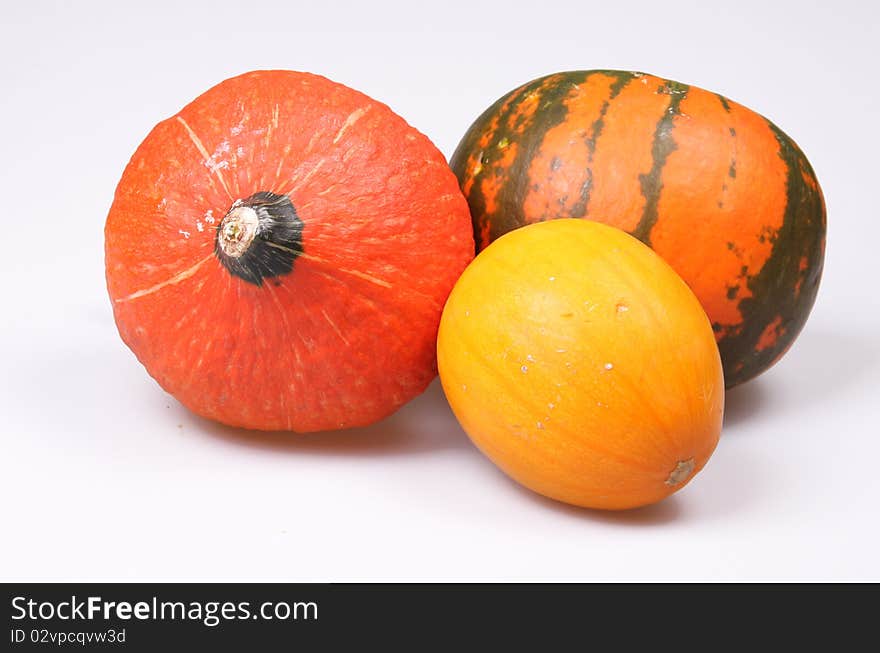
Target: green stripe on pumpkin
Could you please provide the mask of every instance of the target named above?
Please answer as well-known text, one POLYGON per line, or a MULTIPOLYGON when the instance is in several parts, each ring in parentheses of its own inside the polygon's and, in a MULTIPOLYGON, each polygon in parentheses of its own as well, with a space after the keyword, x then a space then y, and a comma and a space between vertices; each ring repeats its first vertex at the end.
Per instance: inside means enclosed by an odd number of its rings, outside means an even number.
MULTIPOLYGON (((497 148, 499 142, 506 137, 508 144, 519 139, 512 131, 508 123, 524 100, 540 90, 547 80, 556 76, 552 75, 532 80, 498 99, 494 104, 481 114, 471 126, 450 159, 450 166, 458 178, 459 185, 463 186, 470 172, 467 168, 468 158, 475 148, 477 143, 486 133, 493 120, 498 121, 495 129, 489 133, 488 144, 481 157, 482 170, 493 170, 503 154, 503 148, 497 148)), ((477 174, 466 199, 470 206, 475 235, 478 239, 475 244, 478 251, 487 244, 479 242, 479 237, 486 223, 493 224, 493 216, 487 212, 485 196, 482 189, 482 181, 477 174)), ((491 240, 501 235, 496 229, 492 229, 491 240)))
POLYGON ((632 234, 650 246, 651 242, 650 234, 659 217, 658 210, 659 200, 662 189, 662 170, 670 154, 678 148, 672 136, 675 116, 680 115, 680 106, 689 91, 689 86, 673 81, 666 81, 657 91, 670 95, 670 103, 657 124, 652 145, 652 169, 646 174, 639 175, 641 190, 646 202, 641 219, 632 234))
POLYGON ((759 272, 746 280, 752 296, 744 299, 737 305, 742 317, 742 329, 737 333, 728 335, 718 343, 724 364, 725 383, 728 388, 741 383, 763 371, 791 345, 805 324, 817 293, 823 266, 824 241, 826 216, 823 198, 813 170, 805 156, 793 141, 773 123, 766 121, 779 143, 779 155, 786 165, 786 205, 782 224, 776 236, 770 256, 759 272), (782 333, 772 347, 759 351, 757 345, 765 329, 778 318, 782 333), (815 188, 805 181, 805 177, 814 181, 815 188), (792 291, 800 282, 799 292, 792 291))
MULTIPOLYGON (((608 97, 603 104, 596 120, 592 123, 590 134, 585 141, 588 148, 588 164, 592 163, 595 153, 598 139, 604 130, 606 116, 611 104, 628 84, 634 79, 642 75, 642 73, 632 72, 602 70, 597 72, 604 76, 611 77, 615 79, 610 88, 608 97)), ((569 217, 585 217, 588 210, 593 181, 592 168, 588 166, 585 170, 585 179, 580 189, 580 195, 578 200, 572 207, 569 217)))
POLYGON ((523 205, 530 186, 522 184, 519 180, 528 178, 529 169, 532 161, 538 154, 548 132, 554 127, 564 122, 568 114, 568 108, 565 101, 576 90, 575 85, 584 83, 593 71, 587 72, 561 73, 543 78, 542 91, 539 97, 540 109, 526 122, 514 126, 515 131, 509 135, 511 142, 517 142, 518 148, 513 162, 507 172, 507 180, 501 187, 498 196, 499 215, 493 220, 491 234, 493 240, 525 223, 523 212, 523 205))

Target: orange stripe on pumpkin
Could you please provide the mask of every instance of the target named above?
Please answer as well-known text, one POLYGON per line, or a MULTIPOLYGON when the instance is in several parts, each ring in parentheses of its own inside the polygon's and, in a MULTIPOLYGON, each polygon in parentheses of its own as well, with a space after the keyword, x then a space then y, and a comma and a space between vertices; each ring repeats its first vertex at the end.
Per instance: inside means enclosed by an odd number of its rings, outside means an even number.
POLYGON ((599 117, 603 104, 607 101, 614 78, 604 75, 590 75, 583 84, 573 85, 571 93, 563 103, 567 111, 565 119, 562 123, 548 130, 529 167, 529 189, 524 201, 523 212, 527 223, 561 217, 584 217, 576 214, 575 208, 581 200, 585 185, 590 183, 591 152, 589 143, 592 125, 599 117))
POLYGON ((778 142, 761 117, 732 102, 728 113, 714 94, 693 87, 681 106, 682 115, 676 117, 673 135, 677 148, 669 157, 663 172, 663 187, 658 206, 659 218, 652 233, 652 244, 658 253, 671 262, 699 298, 713 323, 728 327, 742 323, 739 303, 752 296, 748 279, 758 273, 771 255, 775 235, 782 224, 786 202, 786 166, 778 156, 778 142), (737 148, 739 135, 746 135, 749 148, 737 148), (738 136, 730 138, 731 127, 738 136), (683 249, 681 243, 691 243, 683 249))
POLYGON ((650 75, 642 75, 623 89, 609 108, 604 118, 605 125, 601 136, 597 142, 592 164, 593 180, 587 217, 632 232, 638 225, 645 206, 645 199, 641 191, 640 175, 648 173, 652 167, 652 145, 657 124, 669 104, 669 96, 658 91, 666 82, 650 75))

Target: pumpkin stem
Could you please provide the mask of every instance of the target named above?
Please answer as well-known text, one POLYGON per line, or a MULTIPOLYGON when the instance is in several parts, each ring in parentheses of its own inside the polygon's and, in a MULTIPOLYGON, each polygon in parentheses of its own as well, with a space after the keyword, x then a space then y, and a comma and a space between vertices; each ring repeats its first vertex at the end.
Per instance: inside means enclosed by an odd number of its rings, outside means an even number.
POLYGON ((239 258, 245 253, 255 237, 259 224, 259 218, 256 211, 252 207, 241 204, 239 200, 221 221, 217 232, 218 246, 228 257, 239 258))
POLYGON ((690 458, 684 461, 679 461, 666 480, 665 485, 672 487, 678 485, 689 478, 695 466, 695 462, 694 458, 690 458))
POLYGON ((263 279, 281 276, 291 272, 294 260, 302 253, 302 223, 288 196, 267 192, 258 192, 245 199, 237 199, 217 226, 215 242, 215 255, 231 274, 256 285, 262 285, 263 279))

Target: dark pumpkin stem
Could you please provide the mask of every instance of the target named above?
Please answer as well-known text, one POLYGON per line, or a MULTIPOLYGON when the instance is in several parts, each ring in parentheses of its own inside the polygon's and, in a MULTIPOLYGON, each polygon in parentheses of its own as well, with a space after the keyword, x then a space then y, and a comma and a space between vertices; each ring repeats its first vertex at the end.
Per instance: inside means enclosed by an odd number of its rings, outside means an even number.
POLYGON ((258 192, 243 200, 236 200, 217 227, 215 242, 215 255, 231 274, 256 285, 262 285, 264 279, 290 274, 294 261, 302 252, 302 234, 303 224, 288 196, 267 192, 258 192))

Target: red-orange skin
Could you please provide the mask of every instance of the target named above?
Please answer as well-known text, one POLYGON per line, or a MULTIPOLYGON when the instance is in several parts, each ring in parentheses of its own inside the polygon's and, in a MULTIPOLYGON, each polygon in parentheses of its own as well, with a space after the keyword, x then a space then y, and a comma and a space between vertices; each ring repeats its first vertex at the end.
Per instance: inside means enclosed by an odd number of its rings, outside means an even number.
POLYGON ((478 250, 514 228, 554 218, 581 217, 616 226, 641 239, 669 262, 696 294, 712 322, 721 351, 728 388, 766 370, 789 347, 806 320, 816 295, 824 257, 825 209, 822 193, 809 162, 793 141, 762 116, 715 93, 641 73, 617 71, 576 71, 553 74, 530 82, 502 97, 475 121, 452 156, 451 165, 470 204, 478 250))
POLYGON ((288 71, 257 71, 224 81, 154 128, 134 154, 121 179, 105 227, 106 277, 116 322, 122 338, 161 386, 194 412, 230 425, 263 430, 313 431, 364 425, 386 416, 424 389, 436 374, 435 343, 442 306, 456 279, 473 256, 474 247, 467 205, 440 151, 386 106, 354 90, 315 75, 288 71), (291 272, 256 285, 230 274, 214 254, 216 228, 234 201, 262 191, 288 195, 303 223, 302 250, 291 272))

